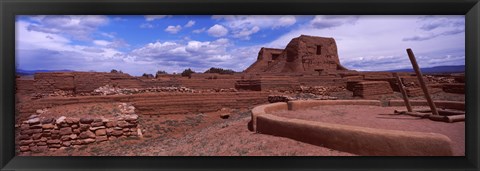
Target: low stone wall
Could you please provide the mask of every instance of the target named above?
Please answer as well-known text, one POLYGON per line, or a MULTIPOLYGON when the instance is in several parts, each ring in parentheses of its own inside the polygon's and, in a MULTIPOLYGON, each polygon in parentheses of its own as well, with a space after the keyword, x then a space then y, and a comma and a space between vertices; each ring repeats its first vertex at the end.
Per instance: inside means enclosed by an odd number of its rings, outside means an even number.
POLYGON ((17 136, 18 140, 16 141, 20 152, 31 152, 38 153, 47 150, 53 150, 61 148, 72 147, 86 145, 97 142, 102 142, 112 140, 121 137, 141 137, 142 134, 137 123, 138 115, 133 114, 131 115, 124 115, 119 117, 106 119, 107 118, 79 118, 65 117, 63 116, 58 118, 46 117, 41 117, 37 115, 33 115, 27 120, 21 123, 17 136))
POLYGON ((323 105, 380 105, 380 101, 372 100, 361 101, 349 100, 325 100, 321 101, 311 100, 309 101, 292 101, 287 103, 283 102, 276 103, 258 106, 252 109, 252 120, 249 126, 252 130, 260 133, 290 138, 300 141, 333 149, 361 155, 384 156, 449 156, 453 155, 451 140, 445 135, 434 133, 426 133, 406 131, 387 130, 345 125, 303 120, 297 119, 285 118, 268 114, 274 111, 285 110, 295 110, 308 108, 323 105))

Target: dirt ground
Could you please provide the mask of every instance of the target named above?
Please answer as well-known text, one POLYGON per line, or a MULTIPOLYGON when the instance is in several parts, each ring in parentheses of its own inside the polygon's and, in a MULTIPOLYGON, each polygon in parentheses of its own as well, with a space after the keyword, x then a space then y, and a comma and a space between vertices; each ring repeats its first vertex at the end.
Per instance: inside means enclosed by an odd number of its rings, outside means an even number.
MULTIPOLYGON (((385 129, 393 130, 410 131, 433 133, 439 133, 447 136, 452 140, 453 144, 454 155, 459 156, 465 156, 465 122, 458 122, 452 123, 438 122, 406 115, 398 115, 394 114, 394 110, 406 110, 406 107, 391 107, 369 106, 347 105, 334 105, 330 106, 323 106, 310 109, 294 111, 280 111, 273 114, 284 117, 324 122, 331 123, 365 127, 385 129)), ((424 107, 414 107, 416 108, 429 109, 424 107)))
MULTIPOLYGON (((300 142, 286 138, 278 137, 250 132, 247 128, 247 124, 250 120, 251 111, 247 109, 239 110, 224 109, 217 112, 207 113, 176 115, 140 116, 139 120, 139 124, 144 131, 144 138, 120 138, 116 140, 103 142, 80 147, 76 148, 72 147, 64 148, 54 151, 49 151, 41 153, 23 153, 19 155, 46 156, 353 156, 353 154, 338 151, 305 143, 300 142), (230 113, 229 119, 221 119, 219 115, 223 113, 230 113)), ((111 105, 105 104, 96 104, 93 108, 100 111, 104 110, 100 106, 107 107, 111 105)), ((71 105, 69 110, 82 107, 71 105)), ((61 110, 67 110, 64 105, 61 110)), ((53 109, 48 112, 56 111, 58 109, 53 109)), ((85 108, 92 108, 92 105, 85 108)))

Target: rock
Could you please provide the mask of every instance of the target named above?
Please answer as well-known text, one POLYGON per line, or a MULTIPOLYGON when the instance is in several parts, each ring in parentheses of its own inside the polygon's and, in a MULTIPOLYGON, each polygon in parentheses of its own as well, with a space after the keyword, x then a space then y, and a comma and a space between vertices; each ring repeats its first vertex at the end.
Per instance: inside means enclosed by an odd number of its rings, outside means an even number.
POLYGON ((80 133, 79 138, 83 139, 90 138, 95 138, 95 134, 93 132, 89 131, 85 131, 85 132, 80 133))
POLYGON ((97 127, 105 125, 104 124, 104 123, 100 121, 101 122, 95 122, 91 123, 92 128, 93 127, 97 127))
POLYGON ((99 129, 95 131, 95 134, 98 136, 102 136, 106 135, 106 129, 99 129))
POLYGON ((53 139, 59 139, 60 137, 60 135, 58 134, 52 134, 51 137, 53 139))
POLYGON ((70 126, 72 127, 70 128, 74 128, 73 129, 80 127, 76 124, 74 124, 70 126))
POLYGON ((20 133, 20 134, 25 135, 29 135, 33 134, 33 130, 29 129, 25 130, 22 130, 20 133))
POLYGON ((70 127, 70 125, 64 121, 64 122, 60 124, 56 124, 60 127, 70 127))
POLYGON ((55 129, 50 131, 52 134, 59 134, 60 132, 61 131, 55 129))
POLYGON ((111 134, 111 135, 115 136, 119 136, 123 135, 123 131, 119 130, 113 130, 111 134))
POLYGON ((129 123, 125 121, 119 121, 117 124, 117 126, 123 128, 128 127, 129 123))
POLYGON ((80 123, 85 124, 89 124, 93 122, 95 120, 91 118, 81 118, 80 121, 80 123))
POLYGON ((60 140, 63 141, 70 141, 71 139, 69 135, 65 135, 61 137, 60 140))
POLYGON ((73 133, 76 134, 80 134, 81 130, 80 132, 80 129, 73 129, 73 133))
POLYGON ((20 146, 20 150, 21 152, 30 151, 30 147, 28 146, 20 146))
POLYGON ((28 119, 38 118, 40 116, 38 115, 33 114, 29 116, 28 119))
POLYGON ((40 109, 36 110, 36 113, 39 114, 43 114, 44 112, 44 110, 40 109))
POLYGON ((86 139, 85 140, 84 138, 83 143, 87 144, 95 142, 97 140, 90 138, 86 139))
POLYGON ((42 127, 44 129, 54 129, 55 126, 52 124, 43 124, 42 127))
POLYGON ((109 121, 105 123, 105 125, 108 129, 109 128, 113 127, 117 125, 117 122, 115 121, 109 121))
POLYGON ((64 127, 66 128, 61 128, 60 131, 60 135, 68 135, 73 133, 72 130, 72 128, 70 127, 64 127))
POLYGON ((40 124, 31 125, 30 128, 31 129, 37 129, 42 128, 42 124, 38 123, 40 124))
POLYGON ((26 135, 20 135, 17 137, 21 140, 26 140, 30 139, 30 136, 26 135))
POLYGON ((42 133, 42 128, 38 128, 40 129, 29 129, 32 130, 32 133, 42 133))
POLYGON ((36 147, 36 151, 41 152, 47 151, 48 150, 48 146, 46 145, 39 145, 36 147))
POLYGON ((108 137, 106 136, 98 136, 97 138, 96 136, 96 141, 99 142, 107 141, 108 139, 108 137))
POLYGON ((128 121, 136 121, 138 119, 138 115, 134 114, 126 116, 125 120, 128 121))
POLYGON ((88 124, 81 124, 79 128, 80 128, 80 131, 85 131, 89 129, 90 125, 88 124))
POLYGON ((100 126, 96 127, 90 127, 90 130, 93 131, 100 129, 104 129, 107 127, 103 126, 100 126))
POLYGON ((37 140, 41 138, 42 137, 42 133, 35 133, 37 134, 33 134, 32 137, 34 140, 37 140))
POLYGON ((223 119, 228 119, 230 115, 231 114, 225 113, 224 113, 219 116, 223 119))
POLYGON ((78 124, 80 120, 79 118, 67 118, 66 120, 65 118, 66 123, 70 124, 70 125, 74 124, 78 124))
POLYGON ((48 139, 46 137, 42 137, 38 140, 41 142, 46 142, 48 139))
POLYGON ((142 138, 143 136, 141 129, 137 129, 137 135, 142 138))
POLYGON ((42 137, 50 137, 51 135, 51 133, 50 132, 44 133, 46 132, 42 133, 42 137))
POLYGON ((107 140, 112 141, 117 139, 117 137, 113 136, 111 136, 107 138, 109 139, 107 140))
POLYGON ((75 140, 77 141, 72 141, 72 143, 70 144, 75 145, 82 145, 83 143, 83 141, 81 140, 75 140))
POLYGON ((31 125, 39 124, 40 123, 40 119, 38 118, 34 118, 27 120, 27 123, 31 125))
POLYGON ((42 119, 41 123, 44 124, 50 124, 54 122, 54 118, 48 117, 50 118, 46 118, 42 119))
POLYGON ((64 141, 66 142, 62 142, 62 146, 68 147, 72 144, 71 143, 70 141, 64 141))
POLYGON ((61 142, 61 141, 57 139, 55 140, 49 140, 48 139, 47 144, 60 144, 61 142))
POLYGON ((30 128, 30 125, 28 124, 21 124, 20 126, 21 130, 26 130, 30 128))
POLYGON ((68 137, 71 137, 69 138, 73 140, 77 139, 78 136, 76 134, 72 134, 68 137))
POLYGON ((59 117, 56 121, 56 124, 60 124, 64 122, 66 118, 65 116, 63 116, 59 117))
POLYGON ((37 145, 40 146, 46 146, 48 144, 45 142, 38 142, 37 145))
POLYGON ((51 148, 60 148, 61 146, 60 142, 59 144, 49 144, 48 147, 51 148))
POLYGON ((22 140, 18 143, 20 144, 18 145, 27 146, 33 143, 33 140, 22 140))

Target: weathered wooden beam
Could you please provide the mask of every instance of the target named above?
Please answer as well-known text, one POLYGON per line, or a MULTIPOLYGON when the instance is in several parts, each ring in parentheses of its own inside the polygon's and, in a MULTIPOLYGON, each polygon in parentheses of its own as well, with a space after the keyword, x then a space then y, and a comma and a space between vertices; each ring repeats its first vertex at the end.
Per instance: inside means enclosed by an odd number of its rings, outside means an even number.
POLYGON ((451 116, 447 116, 448 120, 448 122, 452 123, 453 122, 465 121, 465 115, 455 115, 451 116))
POLYGON ((415 71, 420 84, 423 91, 426 99, 430 107, 433 114, 434 115, 439 115, 439 114, 433 101, 428 90, 421 71, 419 67, 415 57, 412 50, 411 49, 407 49, 407 52, 413 67, 415 71))
POLYGON ((405 112, 406 116, 407 115, 418 117, 425 118, 430 118, 428 117, 433 114, 428 113, 413 112, 405 112))
MULTIPOLYGON (((444 116, 461 115, 465 115, 465 112, 463 111, 455 111, 449 110, 437 109, 437 110, 439 114, 440 115, 444 116)), ((427 113, 431 113, 431 110, 429 109, 420 109, 418 110, 413 110, 413 112, 427 113)), ((400 114, 405 114, 405 112, 410 112, 408 111, 395 110, 395 113, 400 114)))
POLYGON ((435 121, 449 122, 449 119, 445 116, 435 115, 432 115, 428 116, 429 119, 435 121))
POLYGON ((397 83, 398 81, 398 86, 402 95, 402 97, 403 99, 408 112, 412 112, 413 111, 409 100, 407 94, 405 90, 402 82, 400 78, 397 73, 393 73, 393 76, 396 77, 397 83))

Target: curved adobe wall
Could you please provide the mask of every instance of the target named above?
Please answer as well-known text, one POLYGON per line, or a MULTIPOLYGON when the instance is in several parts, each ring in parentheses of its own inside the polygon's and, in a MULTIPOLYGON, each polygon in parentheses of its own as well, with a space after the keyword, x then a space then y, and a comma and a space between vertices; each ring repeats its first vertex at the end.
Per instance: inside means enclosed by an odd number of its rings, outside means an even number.
POLYGON ((427 133, 403 131, 387 130, 345 125, 286 118, 267 114, 273 111, 293 109, 294 110, 322 105, 380 105, 380 101, 370 100, 361 101, 341 100, 326 100, 318 101, 311 100, 307 101, 295 101, 286 103, 282 102, 258 106, 252 110, 252 120, 253 130, 260 133, 291 138, 296 140, 337 150, 362 155, 401 156, 449 156, 453 155, 450 139, 444 135, 435 133, 427 133))

